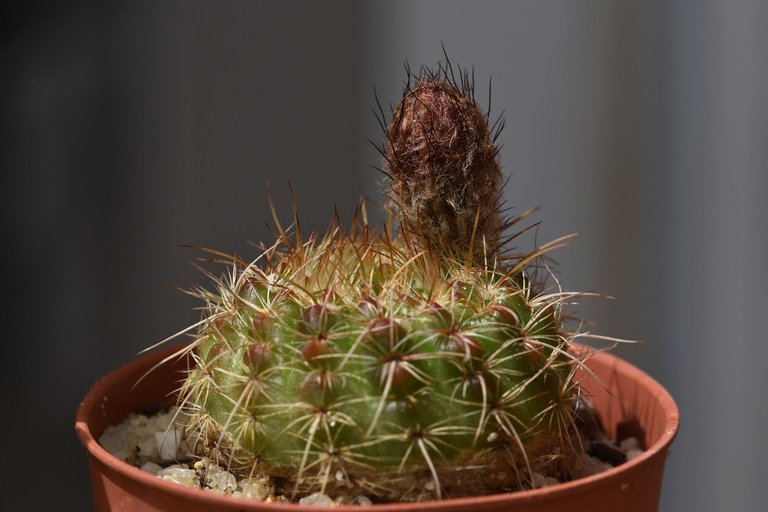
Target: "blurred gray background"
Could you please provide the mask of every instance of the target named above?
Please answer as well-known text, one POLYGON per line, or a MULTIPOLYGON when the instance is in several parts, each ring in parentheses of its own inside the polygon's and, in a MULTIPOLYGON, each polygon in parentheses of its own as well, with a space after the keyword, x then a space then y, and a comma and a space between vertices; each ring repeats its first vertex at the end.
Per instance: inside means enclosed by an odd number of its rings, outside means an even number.
POLYGON ((766 503, 763 469, 768 458, 768 414, 766 314, 768 220, 768 6, 764 1, 379 2, 18 2, 0 6, 0 151, 5 333, 2 354, 2 478, 6 510, 87 510, 90 506, 86 460, 73 431, 73 415, 79 400, 96 378, 133 358, 141 349, 197 320, 194 301, 177 291, 204 279, 188 264, 198 256, 179 244, 198 244, 253 257, 255 251, 246 241, 270 240, 267 182, 284 219, 290 210, 289 181, 296 192, 305 229, 325 229, 335 206, 347 221, 361 193, 377 198, 380 176, 367 166, 380 160, 365 138, 381 139, 372 114, 374 85, 385 103, 399 100, 406 58, 414 68, 442 59, 441 42, 455 63, 475 68, 480 104, 487 102, 486 84, 492 75, 494 112, 507 108, 501 160, 510 179, 505 198, 519 211, 540 205, 540 241, 579 231, 578 245, 558 252, 559 271, 567 289, 604 291, 618 300, 584 303, 578 313, 602 324, 604 333, 648 341, 620 348, 620 354, 655 376, 679 401, 683 426, 668 461, 661 511, 752 511, 766 503))

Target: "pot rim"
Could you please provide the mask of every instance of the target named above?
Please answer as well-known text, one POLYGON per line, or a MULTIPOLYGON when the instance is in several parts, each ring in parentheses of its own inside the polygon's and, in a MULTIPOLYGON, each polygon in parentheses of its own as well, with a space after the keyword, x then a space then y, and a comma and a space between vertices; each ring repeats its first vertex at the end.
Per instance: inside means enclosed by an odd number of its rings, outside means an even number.
MULTIPOLYGON (((588 359, 601 359, 609 363, 615 372, 631 375, 646 388, 650 390, 666 414, 665 428, 658 440, 647 448, 642 454, 618 466, 600 473, 544 488, 481 496, 454 498, 413 503, 387 503, 361 507, 357 505, 344 505, 333 508, 342 512, 359 512, 363 510, 381 511, 396 510, 417 505, 419 510, 444 511, 458 510, 469 505, 476 506, 500 503, 519 505, 567 496, 579 492, 597 482, 620 481, 622 477, 661 452, 665 453, 675 438, 679 428, 679 410, 670 393, 655 380, 637 367, 609 353, 597 351, 584 345, 573 344, 580 349, 592 352, 588 359)), ((78 437, 89 454, 105 466, 130 478, 168 493, 205 501, 213 506, 240 504, 256 509, 286 512, 300 510, 310 512, 328 511, 327 507, 279 503, 270 503, 244 498, 234 498, 187 487, 161 479, 121 460, 106 451, 92 434, 87 421, 89 411, 97 407, 105 391, 125 374, 133 374, 142 368, 150 368, 154 363, 173 356, 181 348, 177 345, 157 351, 134 360, 97 380, 85 396, 77 409, 75 427, 78 437)))

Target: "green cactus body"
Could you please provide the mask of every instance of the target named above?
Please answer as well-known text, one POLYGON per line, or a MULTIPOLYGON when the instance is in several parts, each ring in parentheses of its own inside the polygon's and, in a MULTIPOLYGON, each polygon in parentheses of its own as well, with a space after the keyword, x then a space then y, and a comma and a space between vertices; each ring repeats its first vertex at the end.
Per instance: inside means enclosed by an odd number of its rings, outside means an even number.
POLYGON ((377 495, 401 494, 421 477, 440 483, 434 492, 458 495, 517 486, 529 471, 534 458, 563 452, 572 395, 571 360, 566 351, 568 339, 560 331, 560 310, 556 298, 535 293, 524 274, 468 269, 460 263, 441 261, 401 243, 333 236, 321 242, 304 244, 300 250, 270 254, 269 272, 248 265, 208 298, 209 317, 195 344, 196 365, 184 385, 184 398, 203 437, 201 441, 216 457, 245 472, 259 470, 284 479, 299 490, 317 490, 336 483, 337 470, 342 472, 344 485, 354 483, 377 495))
POLYGON ((237 261, 232 272, 218 282, 217 291, 196 291, 207 304, 206 317, 189 352, 196 361, 181 389, 181 403, 197 436, 197 450, 243 474, 268 474, 288 494, 357 489, 386 501, 481 494, 519 488, 528 482, 533 470, 554 476, 567 471, 568 454, 579 440, 573 427, 573 401, 579 389, 572 377, 577 359, 567 351, 571 337, 562 327, 562 293, 549 293, 529 278, 529 265, 543 250, 509 263, 500 254, 499 231, 507 226, 497 218, 500 174, 487 126, 467 92, 468 81, 453 85, 430 74, 407 91, 388 131, 387 167, 394 180, 389 194, 402 230, 376 234, 359 219, 347 233, 337 227, 323 237, 282 236, 252 264, 237 261))

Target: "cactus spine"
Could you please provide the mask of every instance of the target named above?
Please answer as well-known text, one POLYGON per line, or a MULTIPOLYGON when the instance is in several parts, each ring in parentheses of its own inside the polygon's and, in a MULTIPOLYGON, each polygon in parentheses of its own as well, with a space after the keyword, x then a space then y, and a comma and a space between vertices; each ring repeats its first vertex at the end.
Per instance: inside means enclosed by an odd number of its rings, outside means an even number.
POLYGON ((492 130, 475 102, 466 72, 454 81, 452 69, 423 70, 411 88, 410 81, 386 131, 385 171, 392 178, 388 201, 400 229, 373 230, 367 225, 363 203, 349 231, 335 224, 326 235, 304 238, 297 226, 292 234, 285 233, 252 264, 236 259, 230 273, 217 280, 216 291, 196 290, 207 310, 194 342, 187 349, 195 363, 182 387, 180 402, 196 435, 198 451, 241 473, 270 475, 287 495, 360 491, 384 501, 453 497, 517 489, 529 484, 533 471, 567 477, 569 455, 578 441, 573 419, 573 403, 578 391, 573 371, 579 360, 567 350, 573 335, 564 330, 561 307, 569 294, 548 292, 530 277, 530 263, 557 243, 509 261, 503 253, 502 233, 511 223, 500 219, 500 173, 492 130))

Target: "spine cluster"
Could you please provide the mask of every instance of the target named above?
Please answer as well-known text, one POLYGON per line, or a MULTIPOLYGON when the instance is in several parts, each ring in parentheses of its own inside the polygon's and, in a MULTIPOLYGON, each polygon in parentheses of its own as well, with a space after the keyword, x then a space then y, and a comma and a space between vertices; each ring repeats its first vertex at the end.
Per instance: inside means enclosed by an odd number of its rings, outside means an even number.
POLYGON ((478 264, 493 259, 497 254, 505 224, 500 218, 501 186, 502 175, 497 161, 498 149, 493 143, 499 131, 490 129, 487 116, 481 113, 474 98, 473 81, 464 73, 460 73, 460 80, 451 79, 448 70, 442 69, 442 73, 424 70, 412 86, 409 80, 400 103, 393 111, 391 123, 386 131, 387 149, 384 153, 387 170, 391 177, 390 198, 397 210, 404 229, 411 233, 434 252, 461 257, 470 254, 478 264))
POLYGON ((560 331, 562 296, 538 293, 522 274, 469 268, 449 259, 438 264, 422 250, 383 240, 354 240, 338 236, 304 244, 300 251, 272 254, 268 271, 247 265, 228 282, 221 282, 217 294, 206 294, 209 316, 194 345, 195 366, 184 385, 183 396, 204 452, 243 472, 264 472, 283 481, 288 492, 306 492, 340 485, 364 488, 366 493, 388 499, 405 495, 421 496, 431 486, 433 496, 476 494, 521 487, 534 466, 549 465, 549 473, 559 471, 571 440, 570 415, 575 389, 567 336, 560 331))

